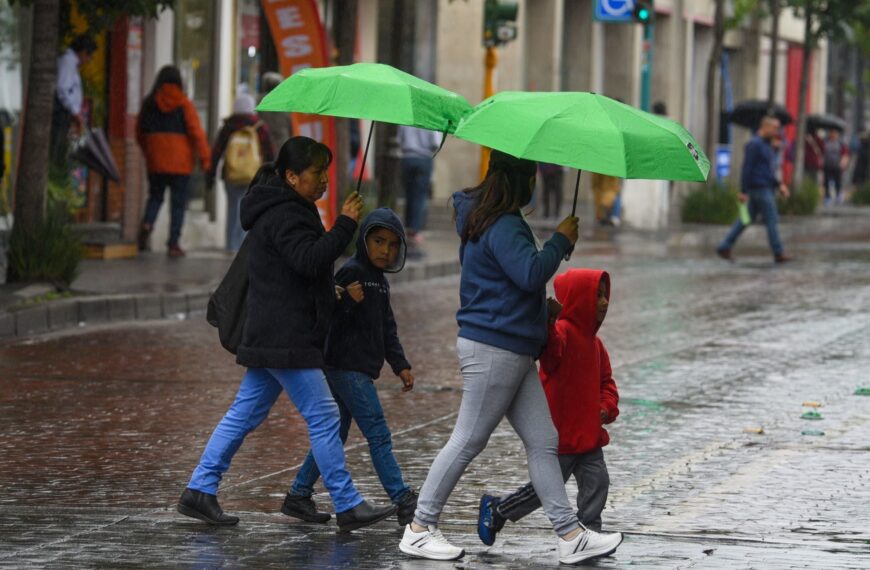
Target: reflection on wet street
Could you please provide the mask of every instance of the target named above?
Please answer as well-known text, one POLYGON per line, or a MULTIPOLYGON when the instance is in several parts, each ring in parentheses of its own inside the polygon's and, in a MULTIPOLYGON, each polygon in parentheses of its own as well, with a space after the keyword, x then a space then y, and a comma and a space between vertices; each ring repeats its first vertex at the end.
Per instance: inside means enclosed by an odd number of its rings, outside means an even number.
MULTIPOLYGON (((610 500, 604 514, 604 528, 629 533, 616 555, 594 563, 599 567, 688 568, 870 568, 870 397, 854 395, 856 388, 870 385, 870 252, 865 244, 831 244, 803 248, 800 262, 776 268, 764 257, 748 257, 735 265, 689 255, 674 257, 642 244, 573 259, 572 265, 608 268, 613 280, 612 306, 601 333, 609 349, 622 400, 605 454, 612 482, 610 500), (820 421, 800 418, 810 408, 820 412, 820 421)), ((220 491, 223 508, 243 518, 238 527, 214 529, 176 514, 173 508, 210 434, 235 394, 242 372, 203 319, 150 323, 79 330, 0 346, 0 566, 110 567, 133 566, 370 568, 531 567, 556 566, 555 538, 541 512, 506 527, 493 548, 480 544, 474 529, 480 493, 508 491, 527 480, 524 449, 505 422, 460 482, 441 519, 446 536, 469 551, 464 563, 438 564, 405 559, 397 550, 400 531, 394 520, 350 535, 337 534, 334 523, 312 527, 279 514, 280 503, 308 448, 304 425, 286 397, 237 455, 220 491)), ((400 463, 411 486, 421 485, 431 460, 449 436, 462 390, 454 354, 457 278, 395 286, 394 304, 402 338, 419 382, 411 394, 400 393, 401 382, 386 369, 378 383, 400 463)), ((368 499, 386 501, 369 460, 367 446, 354 428, 347 453, 353 477, 368 499)), ((324 508, 330 504, 321 487, 316 501, 324 508)))

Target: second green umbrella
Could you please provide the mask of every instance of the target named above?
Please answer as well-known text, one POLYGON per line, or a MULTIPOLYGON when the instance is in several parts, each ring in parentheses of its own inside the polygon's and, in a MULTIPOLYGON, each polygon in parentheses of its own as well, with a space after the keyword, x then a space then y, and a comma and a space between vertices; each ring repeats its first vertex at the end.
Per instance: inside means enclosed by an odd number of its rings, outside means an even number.
MULTIPOLYGON (((371 63, 358 63, 353 65, 303 69, 293 74, 267 95, 256 108, 260 111, 296 112, 378 121, 427 129, 447 133, 455 130, 461 118, 471 111, 471 106, 462 96, 385 64, 371 63)), ((364 168, 373 129, 370 129, 363 159, 364 168)))

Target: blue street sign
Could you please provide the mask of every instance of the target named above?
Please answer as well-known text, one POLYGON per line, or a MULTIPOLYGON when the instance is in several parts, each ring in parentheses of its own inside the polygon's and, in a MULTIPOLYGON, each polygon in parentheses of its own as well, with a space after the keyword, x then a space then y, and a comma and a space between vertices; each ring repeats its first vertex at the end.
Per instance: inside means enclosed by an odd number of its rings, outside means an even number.
POLYGON ((731 145, 727 144, 719 144, 716 149, 716 172, 717 178, 720 183, 724 181, 730 174, 732 153, 731 145))
POLYGON ((601 22, 620 23, 630 23, 634 22, 633 14, 634 6, 634 0, 596 0, 594 4, 594 19, 601 22))

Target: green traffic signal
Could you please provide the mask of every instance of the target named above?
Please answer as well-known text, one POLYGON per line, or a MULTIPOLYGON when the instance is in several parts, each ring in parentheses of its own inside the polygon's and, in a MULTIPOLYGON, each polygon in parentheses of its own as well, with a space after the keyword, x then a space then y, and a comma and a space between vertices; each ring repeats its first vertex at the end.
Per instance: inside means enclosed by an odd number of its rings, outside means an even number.
POLYGON ((653 2, 649 0, 636 0, 633 12, 634 21, 645 25, 651 23, 653 16, 653 2))

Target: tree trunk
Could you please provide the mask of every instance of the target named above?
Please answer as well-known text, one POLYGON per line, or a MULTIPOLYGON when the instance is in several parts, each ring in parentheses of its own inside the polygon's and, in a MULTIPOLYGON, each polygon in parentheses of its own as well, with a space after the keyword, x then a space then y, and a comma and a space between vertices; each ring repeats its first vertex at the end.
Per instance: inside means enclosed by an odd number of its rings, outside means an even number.
MULTIPOLYGON (((356 39, 358 0, 336 0, 334 4, 333 27, 334 42, 338 52, 337 65, 351 65, 354 61, 356 39)), ((350 188, 355 188, 355 182, 349 172, 350 157, 350 120, 336 118, 336 147, 335 151, 336 163, 336 176, 335 187, 341 204, 346 195, 350 192, 350 188)))
MULTIPOLYGON (((725 29, 724 12, 725 0, 716 0, 714 22, 714 46, 708 63, 706 89, 706 101, 707 105, 706 122, 707 128, 705 146, 706 153, 711 156, 715 155, 715 146, 717 139, 717 133, 719 110, 719 99, 718 95, 719 83, 719 68, 721 63, 725 29)), ((715 176, 709 176, 708 185, 712 186, 715 182, 715 176)))
POLYGON ((60 0, 33 0, 33 29, 31 37, 30 62, 26 91, 24 122, 22 129, 21 150, 18 174, 16 179, 13 233, 24 232, 29 234, 43 222, 45 216, 52 112, 56 84, 58 45, 58 28, 60 0))
POLYGON ((805 142, 806 132, 806 108, 809 68, 815 44, 813 30, 813 23, 814 13, 809 2, 805 14, 805 28, 799 92, 799 103, 795 144, 795 156, 793 182, 792 187, 796 189, 800 188, 804 175, 805 142))
POLYGON ((777 72, 779 55, 778 53, 780 16, 781 10, 780 0, 770 0, 770 7, 772 22, 771 38, 770 59, 767 106, 768 106, 768 113, 772 114, 774 110, 777 79, 777 72))

